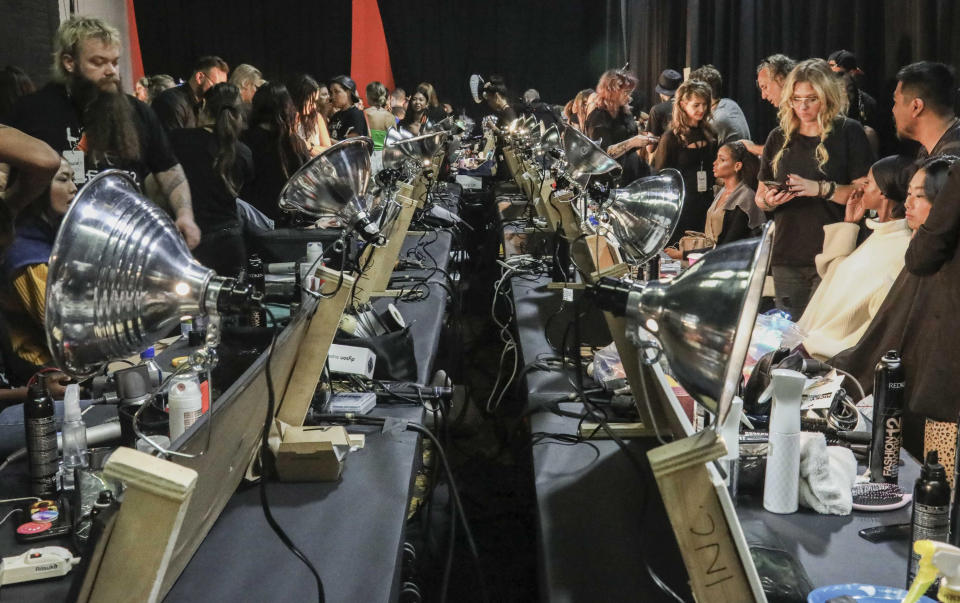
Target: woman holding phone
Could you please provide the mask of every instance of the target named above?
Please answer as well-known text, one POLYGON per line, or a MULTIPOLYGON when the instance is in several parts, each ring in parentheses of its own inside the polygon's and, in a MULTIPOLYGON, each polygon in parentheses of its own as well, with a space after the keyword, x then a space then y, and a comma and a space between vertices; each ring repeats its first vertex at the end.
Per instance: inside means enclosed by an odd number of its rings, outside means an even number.
POLYGON ((841 82, 822 59, 809 59, 798 64, 790 73, 783 86, 779 107, 779 126, 770 133, 763 150, 756 202, 759 208, 772 215, 776 229, 771 263, 777 308, 790 314, 794 320, 799 319, 819 281, 815 260, 823 245, 823 226, 844 220, 846 201, 861 183, 873 162, 873 155, 862 125, 843 116, 847 108, 847 99, 841 82))

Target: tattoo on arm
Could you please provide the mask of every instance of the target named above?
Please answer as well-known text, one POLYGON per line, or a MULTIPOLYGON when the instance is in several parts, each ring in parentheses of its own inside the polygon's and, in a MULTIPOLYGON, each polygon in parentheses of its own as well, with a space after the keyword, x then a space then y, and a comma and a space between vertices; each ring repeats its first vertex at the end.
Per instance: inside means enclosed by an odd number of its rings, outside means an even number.
POLYGON ((181 165, 178 164, 168 170, 154 174, 163 193, 167 198, 177 217, 180 217, 185 210, 192 214, 192 202, 188 183, 185 174, 181 165))

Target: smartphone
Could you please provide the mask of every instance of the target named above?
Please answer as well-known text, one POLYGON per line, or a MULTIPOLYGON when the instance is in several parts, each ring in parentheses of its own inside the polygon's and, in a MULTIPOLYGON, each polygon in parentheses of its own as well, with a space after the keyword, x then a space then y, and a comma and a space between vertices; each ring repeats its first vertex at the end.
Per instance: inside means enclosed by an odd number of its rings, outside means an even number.
POLYGON ((23 514, 19 516, 23 523, 14 523, 16 540, 21 543, 30 543, 35 541, 67 535, 71 532, 71 522, 68 511, 59 500, 40 500, 28 503, 22 507, 23 514))
POLYGON ((788 186, 784 183, 782 183, 775 181, 763 181, 763 184, 769 189, 771 189, 779 193, 788 190, 788 186))
POLYGON ((902 523, 900 524, 884 525, 861 529, 857 534, 869 542, 876 543, 898 540, 909 540, 911 533, 911 523, 902 523))

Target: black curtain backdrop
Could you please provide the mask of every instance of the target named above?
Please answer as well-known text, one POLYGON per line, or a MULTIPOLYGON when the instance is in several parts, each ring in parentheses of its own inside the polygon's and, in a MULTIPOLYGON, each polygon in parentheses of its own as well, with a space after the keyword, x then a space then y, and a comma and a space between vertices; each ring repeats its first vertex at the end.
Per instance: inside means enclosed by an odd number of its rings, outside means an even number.
MULTIPOLYGON (((467 81, 470 73, 501 73, 517 96, 533 86, 547 102, 563 104, 580 89, 594 86, 608 59, 623 61, 622 52, 607 56, 606 33, 619 43, 619 0, 605 0, 616 13, 608 21, 604 3, 558 0, 548 3, 495 0, 479 3, 438 0, 423 0, 415 3, 380 1, 380 8, 396 84, 410 92, 420 81, 432 81, 443 101, 479 112, 470 98, 467 81)), ((207 54, 218 54, 232 66, 246 62, 260 68, 268 79, 303 71, 323 80, 340 73, 349 73, 351 37, 351 0, 304 1, 283 0, 267 3, 257 0, 235 0, 227 5, 220 0, 135 0, 135 7, 144 67, 147 74, 167 73, 179 78, 186 77, 195 58, 207 54)))
MULTIPOLYGON (((775 123, 775 109, 761 99, 755 83, 755 67, 764 56, 780 51, 794 58, 823 57, 841 47, 855 52, 866 75, 866 89, 878 100, 882 115, 888 116, 897 68, 923 58, 960 65, 960 21, 960 7, 951 0, 631 0, 555 0, 547 3, 518 0, 489 0, 483 3, 442 0, 424 0, 414 3, 379 1, 396 84, 410 92, 420 81, 432 81, 443 101, 481 113, 468 97, 467 78, 472 73, 504 75, 515 96, 533 86, 547 102, 563 104, 582 88, 593 87, 603 69, 621 66, 627 58, 640 80, 640 105, 648 107, 657 101, 653 88, 661 69, 693 67, 712 62, 725 77, 725 95, 738 100, 748 118, 755 141, 762 142, 775 123)), ((135 5, 145 71, 185 77, 195 57, 218 53, 233 66, 246 61, 260 68, 269 79, 303 71, 322 79, 350 71, 351 0, 278 0, 269 4, 258 0, 235 0, 227 6, 220 0, 136 0, 135 5)))
POLYGON ((415 3, 380 1, 380 7, 396 83, 409 93, 422 80, 431 81, 436 87, 441 100, 451 101, 455 106, 472 106, 467 81, 471 73, 502 74, 516 97, 528 88, 536 88, 547 103, 563 104, 583 88, 594 86, 599 74, 603 71, 606 52, 606 15, 604 3, 572 0, 556 0, 547 3, 511 0, 489 0, 485 2, 451 2, 447 0, 426 0, 415 3))
POLYGON ((877 99, 884 118, 888 120, 896 71, 902 66, 918 60, 936 60, 960 66, 960 39, 951 34, 960 29, 960 7, 951 0, 810 0, 803 2, 788 0, 629 0, 627 14, 631 65, 652 97, 657 76, 662 69, 669 67, 679 70, 708 63, 714 64, 724 76, 725 95, 737 100, 747 116, 754 140, 760 143, 775 125, 775 109, 761 98, 755 82, 755 68, 762 58, 777 52, 799 59, 817 56, 825 58, 832 51, 843 48, 855 53, 865 74, 866 90, 877 99))
POLYGON ((325 0, 321 2, 300 0, 233 0, 226 2, 218 0, 134 0, 144 70, 148 74, 168 73, 176 78, 186 78, 196 58, 210 54, 221 56, 232 67, 247 62, 260 69, 267 78, 285 78, 295 73, 307 73, 322 79, 349 72, 351 45, 351 0, 325 0))

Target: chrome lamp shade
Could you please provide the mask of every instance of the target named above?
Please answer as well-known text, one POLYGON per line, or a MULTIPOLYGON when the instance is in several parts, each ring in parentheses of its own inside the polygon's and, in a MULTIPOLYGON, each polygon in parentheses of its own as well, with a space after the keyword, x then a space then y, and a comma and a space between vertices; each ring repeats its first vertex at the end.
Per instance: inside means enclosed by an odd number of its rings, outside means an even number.
POLYGON ((74 200, 63 219, 49 259, 45 306, 45 328, 48 346, 56 364, 68 374, 80 378, 94 375, 107 361, 139 353, 174 329, 183 315, 215 314, 222 310, 234 291, 235 280, 217 276, 193 258, 177 229, 167 214, 143 196, 130 176, 120 170, 109 170, 98 175, 88 182, 74 200))
POLYGON ((666 244, 674 232, 682 211, 685 194, 684 182, 680 173, 673 169, 665 169, 655 175, 639 179, 625 187, 612 190, 600 213, 601 223, 609 227, 615 240, 635 263, 643 263, 655 256, 666 244))
POLYGON ((768 222, 760 237, 722 245, 707 253, 694 265, 674 280, 631 283, 605 277, 595 286, 598 302, 603 309, 627 316, 632 328, 642 327, 654 335, 660 343, 677 380, 694 398, 717 415, 717 424, 724 424, 740 380, 743 363, 747 353, 770 259, 774 232, 773 223, 768 222))
POLYGON ((448 132, 444 130, 435 131, 416 136, 412 135, 408 132, 392 128, 388 131, 384 147, 384 165, 387 166, 388 149, 389 151, 390 161, 394 161, 398 151, 400 156, 412 160, 421 166, 430 166, 434 157, 447 140, 448 132))
POLYGON ((584 134, 575 128, 567 127, 563 133, 563 145, 568 171, 568 177, 582 187, 586 187, 591 178, 602 176, 612 178, 618 178, 622 170, 618 162, 603 151, 597 144, 584 134))
POLYGON ((372 140, 365 137, 355 137, 336 143, 306 163, 290 178, 281 191, 279 205, 286 211, 295 211, 316 218, 330 216, 336 216, 349 228, 359 233, 361 237, 370 242, 377 242, 380 238, 379 230, 369 217, 366 195, 371 173, 370 155, 372 151, 372 140))

